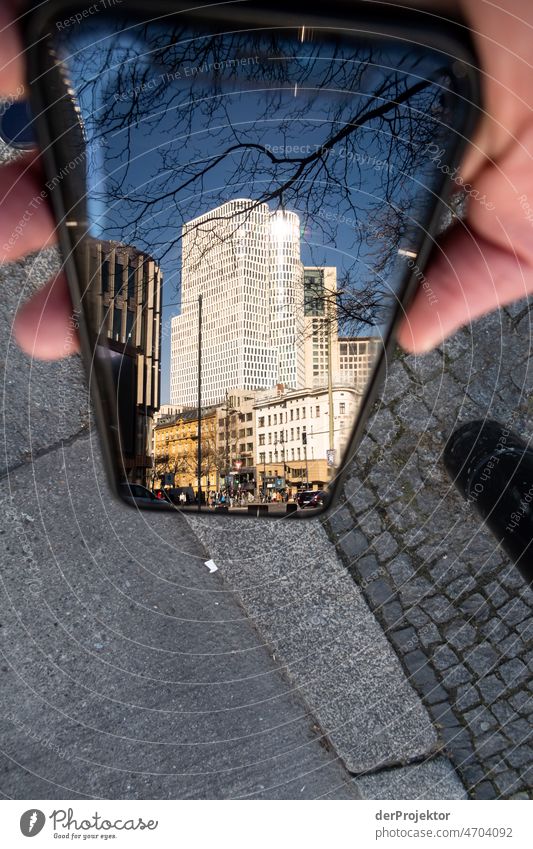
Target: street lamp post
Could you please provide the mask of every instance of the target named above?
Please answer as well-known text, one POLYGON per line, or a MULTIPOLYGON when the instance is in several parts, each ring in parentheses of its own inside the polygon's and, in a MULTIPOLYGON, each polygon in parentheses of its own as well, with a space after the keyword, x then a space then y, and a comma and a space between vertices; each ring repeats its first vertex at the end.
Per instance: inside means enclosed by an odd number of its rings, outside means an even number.
POLYGON ((231 416, 237 413, 239 409, 232 407, 230 407, 228 397, 228 392, 226 388, 226 399, 224 408, 225 414, 224 420, 225 424, 225 480, 226 490, 229 490, 228 479, 230 472, 231 461, 230 440, 230 432, 231 416))
POLYGON ((304 448, 304 452, 306 468, 306 489, 309 485, 309 471, 308 466, 307 443, 307 432, 303 429, 302 435, 302 439, 304 448))
POLYGON ((281 431, 280 439, 281 445, 282 458, 283 466, 283 483, 285 490, 287 489, 286 472, 285 444, 283 431, 281 431))
POLYGON ((198 500, 198 511, 201 511, 201 499, 202 495, 201 480, 202 449, 201 442, 202 421, 201 416, 201 375, 202 353, 202 294, 198 294, 198 374, 197 397, 197 416, 198 420, 197 425, 197 462, 198 484, 197 496, 198 500))
POLYGON ((332 452, 334 447, 334 417, 333 394, 332 356, 332 350, 334 310, 332 310, 332 306, 328 298, 326 303, 327 311, 327 329, 328 351, 327 365, 328 369, 328 402, 329 424, 329 448, 332 452))

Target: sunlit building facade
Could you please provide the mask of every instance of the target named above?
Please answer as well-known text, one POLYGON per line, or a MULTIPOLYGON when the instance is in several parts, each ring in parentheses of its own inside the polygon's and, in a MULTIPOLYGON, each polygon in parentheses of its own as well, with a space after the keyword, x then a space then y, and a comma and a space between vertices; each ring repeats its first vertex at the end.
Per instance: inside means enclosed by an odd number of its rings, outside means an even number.
POLYGON ((107 348, 111 370, 117 393, 117 409, 120 434, 120 461, 122 478, 132 483, 149 484, 152 476, 153 418, 159 408, 160 400, 161 342, 161 300, 162 274, 156 261, 149 255, 133 247, 117 242, 89 239, 86 255, 92 323, 107 348))
POLYGON ((315 390, 307 388, 286 391, 280 384, 269 392, 260 393, 254 406, 256 430, 256 460, 259 492, 269 488, 295 491, 304 486, 317 489, 323 488, 331 479, 345 452, 356 416, 360 406, 361 394, 353 388, 345 386, 331 386, 331 394, 326 387, 315 390), (333 443, 330 448, 329 407, 333 409, 333 443))
POLYGON ((268 388, 280 381, 294 387, 303 385, 305 378, 303 339, 303 268, 300 258, 299 218, 294 212, 271 212, 267 204, 257 204, 250 200, 240 199, 228 202, 185 224, 182 231, 182 308, 180 316, 172 318, 170 404, 192 406, 197 402, 198 377, 199 296, 202 295, 202 403, 208 405, 223 402, 227 390, 237 387, 246 390, 268 388))

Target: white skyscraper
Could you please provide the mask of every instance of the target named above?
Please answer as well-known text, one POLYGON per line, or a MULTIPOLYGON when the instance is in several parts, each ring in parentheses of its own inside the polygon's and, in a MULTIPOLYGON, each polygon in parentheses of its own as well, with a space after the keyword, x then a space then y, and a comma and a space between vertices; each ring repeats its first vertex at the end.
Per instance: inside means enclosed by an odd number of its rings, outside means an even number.
POLYGON ((182 313, 172 319, 171 336, 170 404, 192 406, 197 403, 198 368, 198 295, 203 297, 202 346, 202 406, 223 401, 227 388, 253 389, 269 388, 280 382, 292 387, 302 386, 305 379, 303 348, 301 344, 303 321, 303 268, 300 258, 299 216, 291 212, 271 212, 266 204, 256 204, 250 199, 237 199, 226 203, 185 224, 182 231, 182 313))

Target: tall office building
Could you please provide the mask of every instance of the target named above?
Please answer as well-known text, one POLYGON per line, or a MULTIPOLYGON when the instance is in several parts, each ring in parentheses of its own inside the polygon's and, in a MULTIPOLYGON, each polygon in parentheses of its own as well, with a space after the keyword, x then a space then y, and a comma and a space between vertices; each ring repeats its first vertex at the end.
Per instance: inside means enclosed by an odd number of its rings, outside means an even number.
POLYGON ((329 379, 329 373, 334 374, 337 368, 338 358, 338 327, 336 303, 337 280, 336 267, 305 267, 303 271, 304 277, 304 303, 303 308, 305 379, 305 387, 318 387, 326 385, 329 379))
POLYGON ((383 349, 382 339, 378 337, 339 337, 337 342, 338 350, 338 372, 334 371, 334 379, 344 384, 354 385, 361 390, 365 389, 368 384, 380 354, 383 349))
POLYGON ((227 390, 235 387, 251 390, 271 387, 280 382, 293 387, 302 386, 305 379, 304 353, 301 341, 303 336, 303 268, 300 258, 299 218, 295 213, 281 211, 271 212, 267 204, 257 204, 246 198, 228 202, 185 224, 182 231, 182 312, 172 319, 170 404, 192 406, 197 403, 198 365, 199 295, 202 295, 202 405, 221 403, 227 390))
POLYGON ((160 398, 161 300, 162 274, 156 261, 150 256, 132 246, 113 241, 91 239, 85 242, 85 279, 89 280, 89 302, 94 332, 99 332, 101 341, 107 350, 107 357, 117 393, 114 409, 117 415, 120 433, 120 453, 117 462, 124 478, 132 483, 149 484, 152 472, 152 435, 153 419, 159 408, 160 398))

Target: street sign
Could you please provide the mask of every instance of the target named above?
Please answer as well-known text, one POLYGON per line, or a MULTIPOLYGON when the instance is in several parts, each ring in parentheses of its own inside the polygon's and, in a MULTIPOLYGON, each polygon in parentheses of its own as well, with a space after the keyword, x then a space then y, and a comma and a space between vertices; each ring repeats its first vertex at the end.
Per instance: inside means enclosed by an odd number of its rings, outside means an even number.
POLYGON ((327 465, 329 467, 333 467, 335 464, 335 449, 327 449, 326 453, 327 465))
POLYGON ((174 486, 174 474, 172 473, 165 473, 164 476, 164 486, 174 486))

